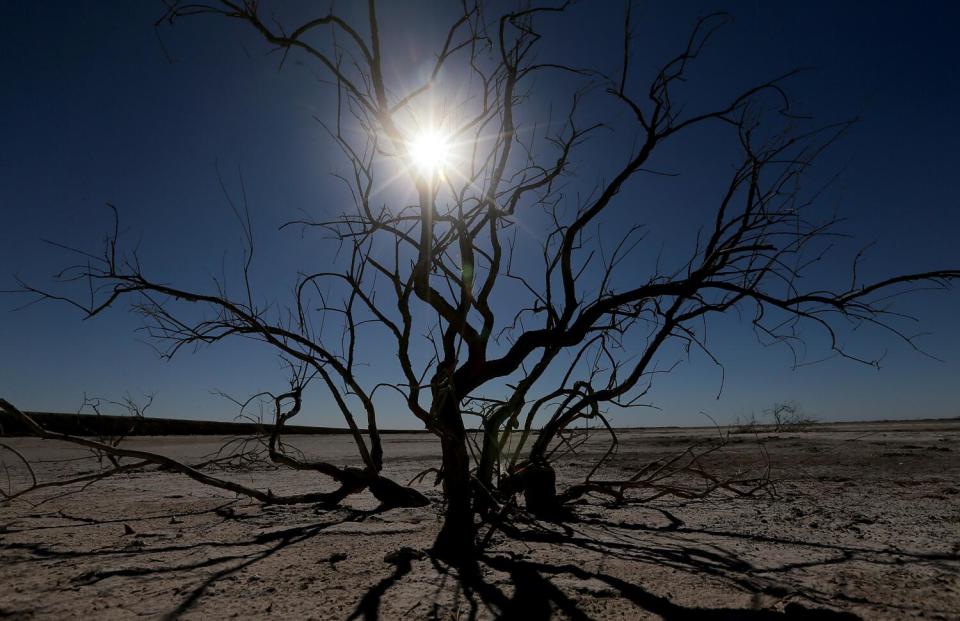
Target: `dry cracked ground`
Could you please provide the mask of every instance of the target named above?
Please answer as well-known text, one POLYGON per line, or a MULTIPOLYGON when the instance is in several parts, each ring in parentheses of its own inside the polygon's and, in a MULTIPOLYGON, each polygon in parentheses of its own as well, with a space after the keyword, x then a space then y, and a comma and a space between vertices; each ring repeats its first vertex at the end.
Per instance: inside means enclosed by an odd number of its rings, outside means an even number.
MULTIPOLYGON (((755 463, 767 450, 776 493, 749 498, 661 499, 622 507, 608 506, 603 498, 587 497, 569 522, 558 524, 527 520, 491 533, 476 572, 460 574, 425 555, 440 524, 439 493, 428 476, 418 487, 439 503, 432 508, 379 510, 373 497, 357 494, 339 509, 263 506, 162 471, 121 475, 85 488, 56 489, 0 505, 0 617, 22 619, 95 619, 161 618, 468 619, 472 618, 669 619, 960 619, 960 421, 823 425, 801 433, 732 435, 724 450, 711 456, 710 467, 725 475, 755 463)), ((626 430, 603 476, 616 477, 703 440, 712 430, 626 430)), ((404 482, 438 462, 438 445, 425 434, 387 436, 388 475, 404 482)), ((32 438, 3 439, 32 459, 44 480, 90 469, 81 452, 32 438)), ((223 475, 280 492, 313 489, 326 484, 307 475, 248 467, 223 475)), ((131 446, 151 449, 184 459, 197 459, 218 447, 223 438, 147 437, 128 440, 131 446)), ((351 448, 345 436, 308 436, 291 440, 308 455, 348 464, 351 448)), ((599 435, 563 459, 559 478, 575 481, 607 447, 599 435)))

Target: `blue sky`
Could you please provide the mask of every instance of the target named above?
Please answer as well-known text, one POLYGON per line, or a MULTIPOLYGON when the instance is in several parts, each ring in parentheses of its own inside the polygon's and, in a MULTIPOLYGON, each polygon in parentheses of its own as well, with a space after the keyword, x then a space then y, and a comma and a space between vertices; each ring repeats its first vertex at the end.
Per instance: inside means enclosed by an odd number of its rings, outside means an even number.
MULTIPOLYGON (((283 69, 249 28, 212 18, 195 18, 158 30, 173 63, 166 59, 153 23, 162 11, 161 3, 5 3, 0 9, 0 69, 4 78, 0 105, 0 289, 12 288, 15 273, 41 286, 71 259, 41 239, 96 249, 111 222, 105 203, 117 205, 128 238, 139 239, 143 265, 159 278, 203 287, 226 265, 237 265, 240 231, 219 188, 217 171, 235 193, 242 173, 258 237, 256 275, 266 295, 283 292, 296 268, 331 261, 333 250, 320 240, 277 228, 302 214, 334 213, 346 205, 342 186, 330 176, 344 165, 313 117, 330 111, 330 90, 317 80, 318 68, 294 56, 283 69)), ((715 3, 676 6, 642 2, 634 13, 638 43, 633 62, 641 74, 677 51, 697 15, 717 9, 730 11, 735 22, 720 32, 684 92, 692 106, 800 65, 814 67, 788 85, 796 107, 827 123, 857 116, 862 120, 820 163, 811 182, 842 174, 820 202, 848 218, 842 229, 854 236, 840 258, 875 240, 866 268, 875 275, 960 266, 958 200, 960 80, 960 47, 951 42, 960 7, 947 3, 715 3)), ((942 362, 918 354, 894 339, 876 332, 850 335, 850 343, 866 355, 889 350, 879 370, 838 359, 792 371, 788 351, 758 346, 746 323, 728 317, 710 327, 714 350, 726 367, 724 392, 716 399, 721 374, 707 358, 695 355, 655 383, 649 400, 661 408, 617 415, 618 424, 701 424, 703 410, 722 423, 786 399, 798 400, 810 414, 827 420, 960 416, 960 293, 914 295, 902 308, 920 317, 924 348, 942 362)), ((28 410, 74 410, 85 393, 110 398, 156 390, 155 415, 229 420, 237 412, 212 390, 241 395, 284 386, 277 357, 257 343, 233 341, 163 362, 137 332, 138 318, 121 307, 87 322, 68 307, 47 302, 14 312, 23 298, 2 295, 0 307, 0 395, 28 410)), ((661 165, 686 171, 673 182, 643 181, 629 187, 623 200, 645 205, 642 214, 624 213, 618 223, 642 217, 662 245, 681 247, 690 240, 689 217, 706 204, 727 163, 716 159, 712 132, 666 148, 661 165)), ((543 53, 617 70, 620 2, 584 2, 564 20, 546 24, 543 53)), ((449 15, 427 3, 384 3, 380 19, 397 34, 387 40, 394 72, 422 70, 449 15)), ((340 425, 340 417, 321 399, 305 408, 303 424, 340 425)), ((602 142, 584 149, 583 182, 610 163, 602 142)), ((384 427, 415 427, 416 420, 388 401, 379 416, 384 427)), ((546 83, 533 95, 549 106, 553 88, 546 83)), ((817 267, 828 280, 845 262, 817 267)), ((602 118, 609 109, 599 106, 583 111, 602 118)), ((667 350, 660 366, 682 357, 667 350)), ((390 352, 371 345, 373 359, 390 352)))

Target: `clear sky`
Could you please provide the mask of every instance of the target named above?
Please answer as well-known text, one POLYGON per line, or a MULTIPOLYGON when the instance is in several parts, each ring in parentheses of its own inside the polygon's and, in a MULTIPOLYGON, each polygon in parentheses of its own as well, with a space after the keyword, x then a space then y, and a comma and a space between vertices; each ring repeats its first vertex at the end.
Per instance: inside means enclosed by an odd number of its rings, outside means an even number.
MULTIPOLYGON (((347 204, 341 185, 330 176, 345 165, 313 117, 330 111, 330 89, 318 80, 319 67, 294 55, 279 72, 278 59, 248 26, 214 18, 194 18, 154 30, 163 3, 26 2, 0 4, 0 290, 14 287, 14 274, 42 286, 72 258, 40 241, 46 239, 96 250, 112 222, 104 203, 117 205, 128 236, 140 240, 140 254, 147 271, 159 278, 204 287, 223 265, 239 262, 240 231, 221 192, 216 171, 235 192, 242 173, 259 242, 256 275, 263 291, 280 293, 293 282, 295 270, 331 260, 331 251, 321 240, 277 227, 304 214, 336 213, 347 204)), ((815 67, 787 85, 797 108, 828 123, 858 116, 862 121, 823 159, 812 182, 842 173, 820 201, 847 218, 848 252, 875 240, 865 268, 874 275, 959 266, 960 50, 954 31, 960 12, 957 3, 755 3, 640 3, 636 11, 636 67, 641 73, 679 50, 697 15, 717 9, 730 11, 735 21, 717 35, 684 94, 693 105, 802 65, 815 67)), ((656 382, 649 399, 660 408, 616 417, 617 424, 702 424, 701 410, 724 423, 782 400, 798 400, 809 414, 826 420, 960 416, 960 292, 915 295, 901 307, 922 319, 917 330, 933 333, 919 341, 934 360, 881 333, 853 334, 848 341, 867 356, 889 350, 879 370, 838 359, 792 370, 788 351, 758 346, 747 325, 732 317, 712 326, 713 349, 726 367, 725 388, 717 400, 721 374, 711 362, 696 355, 656 382)), ((139 318, 121 308, 85 322, 67 306, 47 302, 14 312, 24 298, 0 295, 0 395, 25 409, 72 411, 85 394, 111 398, 155 390, 154 415, 229 420, 236 409, 211 391, 241 395, 283 387, 284 375, 270 350, 249 342, 225 343, 163 362, 136 331, 139 318)), ((666 154, 661 167, 687 171, 670 184, 653 181, 628 188, 649 210, 621 217, 647 221, 663 245, 690 243, 689 213, 679 207, 700 202, 731 163, 711 160, 709 132, 666 154)), ((582 2, 545 30, 544 52, 616 72, 621 2, 582 2)), ((381 22, 393 28, 387 55, 396 71, 426 67, 453 3, 383 3, 381 22)), ((323 402, 307 405, 301 423, 339 426, 343 419, 323 402)), ((416 427, 413 417, 392 405, 380 413, 382 427, 416 427)), ((590 170, 603 169, 605 150, 587 150, 584 186, 591 186, 590 170)), ((532 94, 548 106, 552 90, 546 85, 532 94)), ((847 263, 817 267, 826 277, 847 263)), ((660 366, 668 366, 680 354, 667 350, 660 366)))

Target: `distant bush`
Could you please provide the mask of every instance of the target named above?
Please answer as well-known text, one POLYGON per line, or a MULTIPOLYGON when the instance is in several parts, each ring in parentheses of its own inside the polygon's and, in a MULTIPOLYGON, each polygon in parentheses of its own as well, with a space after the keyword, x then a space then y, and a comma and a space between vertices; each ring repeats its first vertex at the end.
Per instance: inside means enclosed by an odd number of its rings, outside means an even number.
POLYGON ((764 420, 758 420, 755 414, 751 413, 749 419, 742 420, 738 417, 730 432, 735 434, 754 433, 764 431, 782 432, 793 431, 806 431, 811 426, 819 422, 817 418, 806 415, 800 405, 794 401, 785 401, 783 402, 776 402, 762 411, 764 420))

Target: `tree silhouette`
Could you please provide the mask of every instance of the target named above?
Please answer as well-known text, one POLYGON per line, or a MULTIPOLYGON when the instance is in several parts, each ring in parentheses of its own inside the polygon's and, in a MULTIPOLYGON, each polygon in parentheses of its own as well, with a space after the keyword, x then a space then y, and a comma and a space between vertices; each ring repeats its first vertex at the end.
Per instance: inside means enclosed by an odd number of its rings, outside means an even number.
MULTIPOLYGON (((335 502, 366 487, 387 504, 416 505, 427 501, 420 493, 381 476, 385 455, 377 426, 377 391, 391 390, 441 443, 445 520, 434 550, 448 561, 469 558, 476 546, 477 518, 501 517, 513 496, 524 493, 529 511, 548 517, 563 516, 563 503, 589 490, 618 495, 648 479, 594 480, 599 463, 582 484, 558 494, 552 463, 578 422, 593 421, 617 437, 605 413, 638 405, 656 372, 657 353, 675 343, 711 354, 703 334, 708 319, 731 312, 746 313, 762 343, 803 344, 801 328, 822 330, 837 355, 873 363, 843 349, 841 331, 863 325, 891 331, 910 342, 897 328, 889 296, 924 287, 944 287, 960 276, 958 269, 899 275, 862 283, 854 260, 848 286, 838 289, 799 280, 826 253, 837 219, 817 220, 810 214, 818 193, 804 193, 800 181, 817 157, 843 134, 851 122, 818 126, 791 113, 786 87, 796 70, 764 81, 723 102, 683 101, 680 85, 728 16, 714 13, 696 22, 686 43, 642 86, 629 65, 633 41, 629 9, 624 20, 621 67, 615 77, 541 58, 539 20, 562 18, 566 5, 528 6, 493 16, 490 7, 467 2, 436 50, 432 69, 421 83, 410 86, 411 76, 385 75, 382 27, 372 0, 361 24, 330 11, 295 25, 280 25, 258 1, 207 3, 171 3, 165 21, 203 14, 242 21, 255 29, 268 45, 317 65, 338 96, 336 115, 320 121, 349 166, 342 177, 354 201, 335 219, 291 222, 341 247, 339 262, 316 269, 304 265, 288 304, 260 305, 247 276, 239 293, 219 283, 206 292, 150 278, 133 252, 123 251, 116 226, 102 253, 84 253, 84 263, 62 273, 63 280, 89 283, 90 300, 24 284, 22 289, 44 298, 66 301, 92 317, 126 301, 142 315, 149 333, 171 357, 187 345, 245 337, 260 340, 285 357, 292 371, 289 389, 259 396, 271 404, 275 424, 262 448, 274 463, 326 474, 341 484, 339 491, 283 497, 237 485, 175 461, 84 439, 93 450, 175 469, 195 479, 269 502, 335 502), (638 177, 657 173, 650 168, 663 146, 712 124, 740 154, 707 222, 690 222, 691 246, 683 260, 637 268, 632 262, 646 232, 639 216, 622 228, 626 186, 638 177), (300 411, 307 385, 323 386, 352 433, 363 469, 306 461, 284 449, 282 427, 300 411), (634 146, 627 155, 606 157, 602 176, 583 178, 573 170, 585 142, 604 140, 603 119, 591 119, 582 102, 589 97, 609 97, 631 114, 634 146), (365 342, 389 338, 397 354, 390 383, 375 382, 362 369, 365 342), (551 104, 565 110, 540 123, 534 80, 551 79, 551 104), (538 248, 517 236, 518 223, 524 215, 541 224, 538 248), (477 417, 482 432, 476 445, 467 429, 465 416, 477 417), (443 91, 453 75, 462 86, 443 91)), ((246 239, 245 277, 254 253, 253 229, 243 207, 238 208, 246 239)), ((751 494, 757 481, 718 481, 718 486, 751 494)), ((46 430, 35 424, 38 435, 80 442, 46 430)), ((4 401, 8 414, 28 416, 4 401)), ((418 32, 390 34, 419 39, 418 32)))

